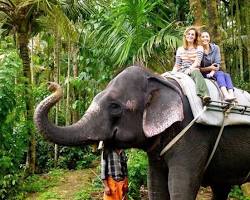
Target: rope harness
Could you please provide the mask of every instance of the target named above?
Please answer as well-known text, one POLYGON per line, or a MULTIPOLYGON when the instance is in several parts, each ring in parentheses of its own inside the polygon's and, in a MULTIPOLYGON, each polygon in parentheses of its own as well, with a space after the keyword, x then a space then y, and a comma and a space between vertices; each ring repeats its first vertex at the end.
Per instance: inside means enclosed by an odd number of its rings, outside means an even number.
POLYGON ((250 177, 250 171, 249 171, 243 182, 247 182, 248 178, 250 177))
MULTIPOLYGON (((227 103, 227 104, 226 108, 225 106, 223 112, 224 114, 223 121, 218 135, 212 151, 209 157, 205 166, 204 170, 205 172, 210 163, 215 153, 222 135, 225 126, 225 122, 228 117, 228 116, 231 111, 236 105, 236 103, 234 102, 232 103, 227 103)), ((207 106, 204 106, 203 110, 183 129, 180 133, 171 140, 171 142, 166 145, 161 152, 160 155, 161 156, 167 152, 175 143, 181 139, 184 135, 192 126, 197 120, 208 108, 207 106)), ((249 173, 246 177, 250 176, 250 171, 249 173)))
MULTIPOLYGON (((223 112, 223 117, 221 126, 213 148, 205 166, 204 171, 207 169, 215 153, 218 146, 225 126, 228 118, 228 115, 231 113, 242 115, 250 116, 250 106, 245 105, 241 105, 234 101, 235 102, 214 101, 210 101, 210 104, 203 107, 203 109, 183 130, 179 133, 161 150, 160 155, 161 156, 165 154, 173 145, 181 139, 184 135, 192 126, 204 112, 208 110, 213 111, 223 112)), ((169 78, 174 80, 177 81, 181 88, 185 88, 183 82, 177 80, 182 78, 183 77, 177 74, 174 75, 168 72, 165 72, 165 73, 161 75, 166 78, 169 78)), ((215 81, 211 81, 216 87, 219 91, 220 99, 224 98, 223 97, 222 93, 215 81)), ((250 176, 250 170, 244 179, 247 180, 250 176)))
POLYGON ((207 106, 204 106, 203 110, 185 127, 180 133, 171 140, 172 141, 165 146, 167 147, 164 147, 160 154, 160 156, 161 156, 167 152, 180 138, 181 140, 182 135, 183 137, 184 135, 188 130, 188 129, 192 127, 192 126, 203 113, 207 110, 207 106))
POLYGON ((226 108, 224 111, 224 115, 222 125, 221 127, 215 143, 213 149, 205 166, 204 170, 205 172, 210 163, 214 155, 217 148, 223 132, 225 126, 225 122, 228 117, 229 113, 231 112, 232 108, 236 106, 236 105, 235 101, 233 104, 228 104, 227 110, 226 108))

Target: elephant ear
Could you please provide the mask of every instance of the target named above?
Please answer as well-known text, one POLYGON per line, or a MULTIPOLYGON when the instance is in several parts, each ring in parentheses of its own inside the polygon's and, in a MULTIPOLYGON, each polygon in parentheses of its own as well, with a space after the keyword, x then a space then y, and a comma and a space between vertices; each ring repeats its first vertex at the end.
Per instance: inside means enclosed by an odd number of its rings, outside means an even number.
POLYGON ((154 77, 150 77, 148 80, 148 86, 146 106, 144 110, 143 117, 143 129, 146 137, 151 137, 156 135, 164 131, 174 123, 178 121, 182 121, 184 117, 183 110, 183 104, 181 91, 175 85, 168 81, 160 78, 154 77))

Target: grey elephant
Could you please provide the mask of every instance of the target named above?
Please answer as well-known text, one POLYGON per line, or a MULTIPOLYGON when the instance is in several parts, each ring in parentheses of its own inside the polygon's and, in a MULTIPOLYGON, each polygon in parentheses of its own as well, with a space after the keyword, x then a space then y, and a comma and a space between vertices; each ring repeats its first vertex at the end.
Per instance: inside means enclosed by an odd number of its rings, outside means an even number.
POLYGON ((250 126, 244 125, 226 126, 216 152, 208 168, 204 170, 205 165, 212 150, 219 131, 219 127, 207 126, 199 124, 194 124, 182 138, 168 151, 163 156, 159 156, 161 151, 193 118, 187 98, 183 94, 177 83, 173 80, 166 80, 156 75, 141 67, 132 66, 127 68, 115 77, 102 92, 95 96, 92 103, 82 118, 77 122, 71 126, 61 127, 56 126, 48 120, 48 113, 51 107, 58 102, 62 95, 60 87, 56 84, 51 84, 50 89, 54 92, 40 103, 35 110, 34 119, 37 128, 48 140, 61 145, 74 146, 92 144, 102 140, 106 146, 113 148, 137 148, 142 149, 147 152, 149 160, 148 182, 149 194, 149 200, 194 200, 201 185, 210 185, 214 195, 213 199, 220 200, 226 200, 232 184, 241 184, 250 180, 249 174, 250 168, 250 126), (152 137, 147 137, 144 135, 152 135, 152 137))

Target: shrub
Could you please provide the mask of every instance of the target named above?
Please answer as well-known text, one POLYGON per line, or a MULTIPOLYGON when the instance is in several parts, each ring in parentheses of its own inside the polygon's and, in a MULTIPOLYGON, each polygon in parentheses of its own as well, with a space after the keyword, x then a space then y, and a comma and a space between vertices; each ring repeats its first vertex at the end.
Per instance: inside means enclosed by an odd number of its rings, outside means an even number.
MULTIPOLYGON (((22 77, 21 72, 21 62, 16 51, 12 49, 4 50, 0 48, 0 52, 3 56, 0 60, 0 121, 0 139, 1 143, 0 148, 0 167, 1 171, 0 176, 0 199, 20 199, 19 190, 22 178, 21 172, 21 168, 24 162, 24 157, 27 146, 27 127, 29 127, 31 122, 25 121, 24 117, 25 107, 23 95, 24 88, 24 84, 22 84, 22 79, 18 78, 19 81, 18 84, 16 83, 17 77, 22 77)), ((0 47, 7 41, 0 41, 0 47)))
POLYGON ((33 175, 28 177, 25 181, 23 187, 23 191, 30 193, 33 192, 42 192, 46 190, 49 187, 57 185, 58 182, 62 176, 62 174, 65 172, 62 170, 56 169, 49 172, 50 173, 41 176, 37 175, 33 175))
POLYGON ((23 199, 24 193, 21 193, 20 190, 22 183, 22 181, 21 174, 16 173, 14 174, 7 174, 3 176, 1 176, 0 181, 0 199, 6 200, 4 199, 13 200, 23 199))
POLYGON ((146 153, 140 150, 137 150, 133 149, 128 151, 128 161, 129 181, 129 196, 136 200, 137 198, 138 200, 140 199, 140 195, 139 190, 142 185, 146 185, 147 177, 147 168, 148 162, 147 158, 146 153))
POLYGON ((54 200, 58 200, 62 199, 57 193, 53 192, 46 192, 42 194, 39 198, 39 200, 49 200, 53 199, 54 200))
POLYGON ((60 155, 58 163, 58 166, 63 168, 72 169, 80 169, 87 168, 91 167, 91 165, 93 161, 97 156, 92 152, 91 151, 90 147, 62 147, 60 151, 60 155))
POLYGON ((238 200, 250 200, 250 197, 248 197, 244 196, 244 195, 240 187, 238 186, 234 186, 229 195, 229 197, 234 198, 238 200))
POLYGON ((76 194, 74 198, 74 200, 80 200, 84 199, 85 200, 91 200, 92 199, 91 196, 91 191, 89 189, 85 189, 81 191, 76 193, 76 194))
POLYGON ((102 181, 98 178, 100 177, 96 177, 92 179, 92 183, 87 187, 85 187, 80 191, 75 194, 74 199, 75 200, 83 200, 81 199, 88 200, 97 200, 102 199, 103 194, 103 190, 102 181))

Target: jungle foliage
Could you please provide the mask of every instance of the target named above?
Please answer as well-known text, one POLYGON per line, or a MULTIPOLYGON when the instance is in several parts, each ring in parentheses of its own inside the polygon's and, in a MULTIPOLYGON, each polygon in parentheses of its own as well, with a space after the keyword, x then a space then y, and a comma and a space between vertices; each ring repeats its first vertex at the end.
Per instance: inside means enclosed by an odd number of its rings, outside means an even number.
MULTIPOLYGON (((91 147, 68 148, 49 143, 42 138, 35 130, 32 120, 33 111, 36 104, 48 95, 47 86, 47 81, 56 81, 64 87, 64 98, 57 107, 52 110, 50 117, 56 124, 61 125, 70 124, 78 120, 89 105, 95 95, 104 88, 109 81, 120 71, 129 65, 136 64, 145 66, 156 72, 161 73, 172 68, 174 61, 174 56, 177 46, 181 44, 182 33, 186 26, 192 25, 205 26, 213 35, 214 41, 220 45, 224 62, 224 69, 232 74, 235 85, 249 91, 250 69, 250 54, 249 33, 250 29, 249 0, 213 0, 209 1, 201 0, 114 0, 88 1, 52 0, 1 0, 0 5, 0 103, 0 166, 1 170, 0 179, 0 199, 22 199, 21 190, 24 180, 32 174, 46 172, 55 167, 72 169, 88 167, 95 158, 99 156, 99 152, 93 153, 91 147)), ((131 161, 131 175, 135 190, 131 189, 131 194, 136 195, 136 190, 145 180, 141 180, 136 177, 139 172, 145 178, 144 170, 136 171, 138 166, 144 169, 146 163, 142 160, 135 163, 131 161)), ((244 197, 236 188, 233 195, 244 197)))

